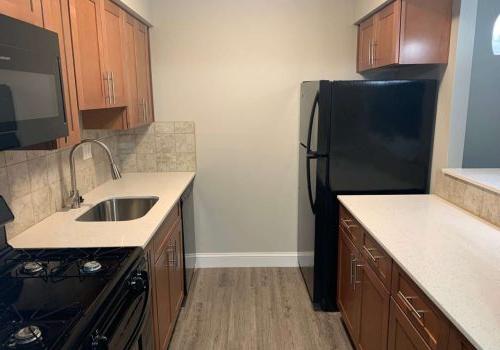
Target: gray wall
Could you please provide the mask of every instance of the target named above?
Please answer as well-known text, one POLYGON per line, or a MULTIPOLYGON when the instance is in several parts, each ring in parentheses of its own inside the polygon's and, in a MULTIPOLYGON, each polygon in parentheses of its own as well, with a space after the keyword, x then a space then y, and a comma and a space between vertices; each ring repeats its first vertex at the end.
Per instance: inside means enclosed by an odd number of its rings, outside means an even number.
POLYGON ((465 139, 463 167, 467 168, 482 167, 500 167, 500 56, 494 56, 492 52, 492 34, 494 23, 500 12, 500 0, 480 0, 477 15, 475 41, 470 92, 468 116, 465 139))

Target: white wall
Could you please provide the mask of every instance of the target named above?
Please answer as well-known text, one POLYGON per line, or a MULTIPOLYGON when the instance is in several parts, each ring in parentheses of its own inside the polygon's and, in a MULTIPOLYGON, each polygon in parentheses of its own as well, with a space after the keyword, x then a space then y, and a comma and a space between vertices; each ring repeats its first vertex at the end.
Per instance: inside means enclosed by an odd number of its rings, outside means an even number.
POLYGON ((372 12, 383 5, 393 0, 352 0, 355 4, 355 10, 353 19, 353 23, 358 21, 372 12))
POLYGON ((155 25, 151 33, 155 111, 157 120, 194 120, 196 124, 198 171, 195 194, 197 242, 199 252, 284 252, 296 250, 299 91, 302 80, 355 78, 356 29, 352 24, 354 9, 353 0, 261 0, 245 1, 223 0, 152 0, 152 21, 155 25))

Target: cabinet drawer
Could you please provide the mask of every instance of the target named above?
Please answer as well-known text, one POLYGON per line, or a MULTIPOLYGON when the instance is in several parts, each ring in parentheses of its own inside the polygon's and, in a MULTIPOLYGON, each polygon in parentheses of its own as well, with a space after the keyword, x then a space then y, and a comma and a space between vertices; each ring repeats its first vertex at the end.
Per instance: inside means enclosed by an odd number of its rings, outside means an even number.
POLYGON ((364 235, 364 231, 362 227, 347 210, 342 206, 340 207, 339 224, 340 226, 345 232, 357 248, 361 247, 364 235))
POLYGON ((391 287, 392 263, 391 258, 375 240, 366 232, 363 237, 363 243, 361 249, 361 251, 366 260, 373 268, 375 272, 389 291, 391 287))
POLYGON ((448 341, 449 326, 446 319, 437 308, 411 280, 408 276, 404 273, 394 264, 392 276, 392 295, 395 300, 401 309, 431 349, 436 350, 445 348, 448 341))
POLYGON ((169 234, 172 230, 177 222, 180 218, 180 208, 179 203, 176 203, 161 225, 156 234, 154 238, 154 261, 156 261, 161 254, 161 249, 164 242, 168 237, 169 234))
POLYGON ((451 326, 449 340, 447 350, 475 350, 475 349, 458 330, 453 326, 451 326))

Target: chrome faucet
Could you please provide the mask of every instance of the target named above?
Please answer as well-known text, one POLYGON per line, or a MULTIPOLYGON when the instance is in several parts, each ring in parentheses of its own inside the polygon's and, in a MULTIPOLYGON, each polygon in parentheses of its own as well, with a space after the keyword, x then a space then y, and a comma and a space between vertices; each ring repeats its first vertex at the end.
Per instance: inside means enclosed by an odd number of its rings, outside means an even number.
POLYGON ((82 202, 83 202, 83 198, 81 197, 77 188, 76 177, 75 162, 74 153, 77 148, 82 145, 86 143, 94 143, 98 145, 106 152, 111 168, 111 172, 113 180, 121 179, 121 174, 114 160, 110 150, 106 144, 99 140, 95 139, 83 139, 80 143, 73 146, 69 154, 70 162, 71 187, 71 191, 69 200, 69 204, 72 209, 79 208, 82 202))

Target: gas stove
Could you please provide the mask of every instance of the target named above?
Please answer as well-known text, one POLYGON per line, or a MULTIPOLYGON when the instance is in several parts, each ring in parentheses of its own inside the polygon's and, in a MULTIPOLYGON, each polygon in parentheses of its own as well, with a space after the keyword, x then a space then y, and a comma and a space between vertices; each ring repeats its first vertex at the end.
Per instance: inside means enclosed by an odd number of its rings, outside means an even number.
POLYGON ((0 350, 61 349, 127 349, 132 342, 146 311, 148 298, 148 284, 147 267, 144 260, 144 254, 141 248, 44 249, 29 250, 13 249, 5 243, 5 230, 0 225, 0 350), (123 316, 127 314, 127 323, 121 326, 123 316), (127 333, 131 339, 126 338, 127 333))

